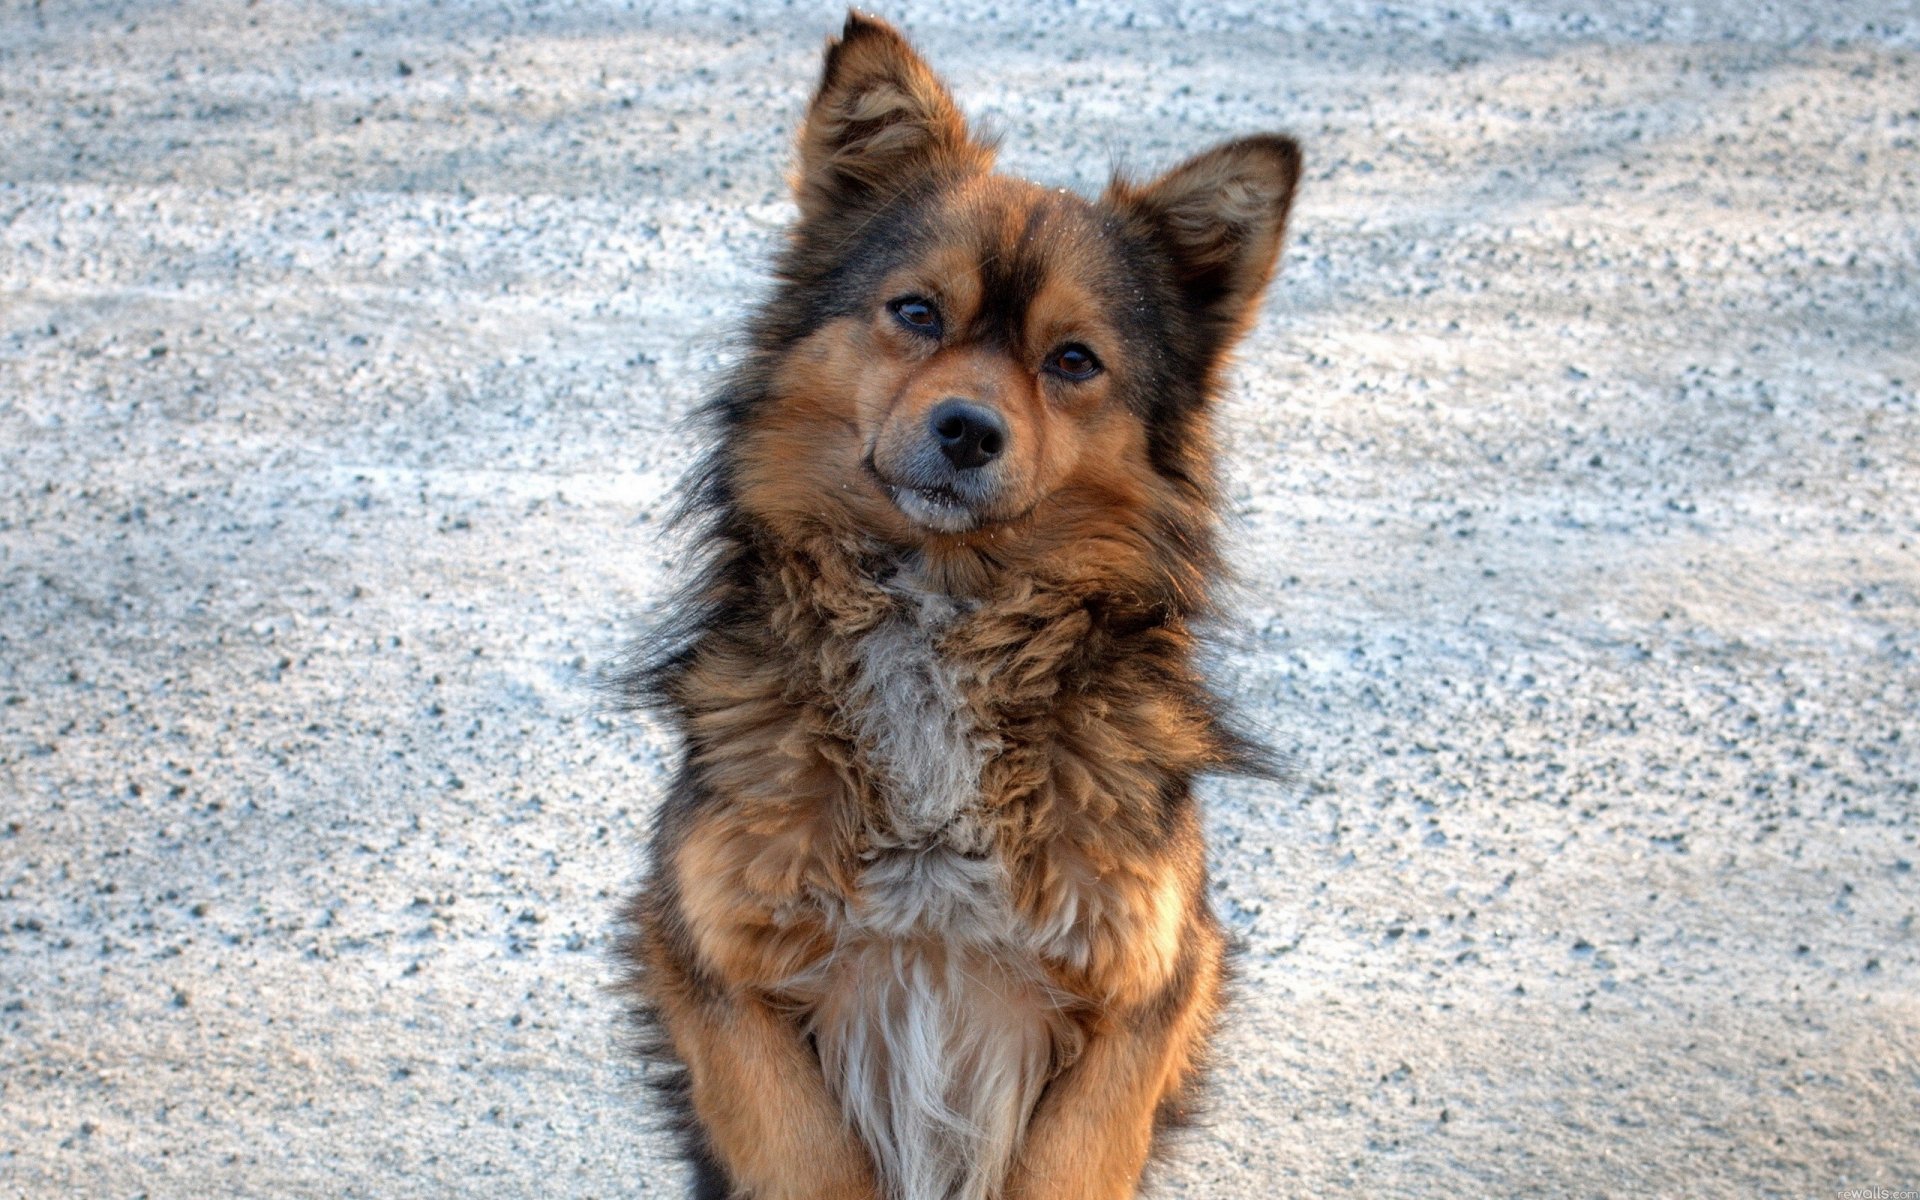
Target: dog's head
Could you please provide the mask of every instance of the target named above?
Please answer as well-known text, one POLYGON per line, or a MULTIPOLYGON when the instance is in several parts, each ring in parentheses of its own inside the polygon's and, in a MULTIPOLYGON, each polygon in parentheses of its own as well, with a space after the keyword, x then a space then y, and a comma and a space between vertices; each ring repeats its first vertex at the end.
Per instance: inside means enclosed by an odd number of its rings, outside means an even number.
POLYGON ((779 529, 849 533, 934 556, 1049 554, 1130 535, 1166 537, 1169 513, 1209 502, 1212 453, 1207 412, 1223 358, 1250 320, 1280 248, 1301 159, 1293 141, 1256 135, 1215 147, 1144 185, 1116 179, 1097 201, 993 173, 994 147, 972 135, 944 85, 891 26, 856 14, 827 49, 824 73, 802 129, 794 184, 800 216, 780 265, 780 290, 753 327, 755 357, 731 415, 729 490, 746 513, 779 529))

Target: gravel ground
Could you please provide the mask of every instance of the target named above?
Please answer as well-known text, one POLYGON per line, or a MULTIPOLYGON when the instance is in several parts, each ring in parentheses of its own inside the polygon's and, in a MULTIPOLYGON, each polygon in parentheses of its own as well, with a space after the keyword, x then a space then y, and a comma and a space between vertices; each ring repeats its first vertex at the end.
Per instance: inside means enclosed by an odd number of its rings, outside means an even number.
MULTIPOLYGON (((1816 1196, 1844 1186, 1920 1187, 1920 360, 1920 10, 1912 3, 1619 3, 1595 17, 1521 0, 1040 6, 951 2, 890 8, 1005 143, 1011 169, 1090 189, 1119 161, 1151 169, 1232 132, 1291 129, 1311 156, 1293 245, 1228 402, 1241 620, 1223 666, 1247 707, 1297 759, 1293 786, 1212 785, 1218 904, 1248 944, 1215 1115, 1164 1182, 1173 1196, 1816 1196)), ((594 673, 652 613, 674 570, 658 523, 694 442, 682 420, 720 364, 786 217, 784 150, 836 10, 823 5, 0 3, 0 1195, 674 1196, 681 1185, 621 1045, 607 946, 673 751, 658 726, 596 708, 594 673)))

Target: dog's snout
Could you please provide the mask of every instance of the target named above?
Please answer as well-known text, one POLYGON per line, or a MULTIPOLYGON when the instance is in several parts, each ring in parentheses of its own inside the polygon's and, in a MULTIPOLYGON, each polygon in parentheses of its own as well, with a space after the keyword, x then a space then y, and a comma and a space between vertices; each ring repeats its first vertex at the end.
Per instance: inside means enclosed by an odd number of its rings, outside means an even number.
POLYGON ((1006 447, 1008 432, 1004 419, 992 408, 958 399, 948 399, 935 407, 929 415, 929 427, 943 454, 955 468, 963 470, 981 467, 999 456, 1006 447))

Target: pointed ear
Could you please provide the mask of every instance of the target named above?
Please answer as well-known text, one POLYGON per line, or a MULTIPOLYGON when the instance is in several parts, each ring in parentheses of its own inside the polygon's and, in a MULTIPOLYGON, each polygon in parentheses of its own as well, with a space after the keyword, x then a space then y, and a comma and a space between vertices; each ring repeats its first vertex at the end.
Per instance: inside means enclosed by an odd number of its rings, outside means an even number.
POLYGON ((1259 135, 1221 144, 1191 159, 1144 186, 1115 178, 1104 197, 1130 226, 1167 252, 1189 312, 1223 345, 1243 332, 1276 265, 1301 168, 1301 151, 1292 139, 1277 135, 1259 135))
POLYGON ((947 89, 895 28, 878 19, 850 11, 841 36, 828 42, 822 78, 802 128, 794 187, 804 221, 835 211, 883 202, 907 183, 932 174, 967 174, 992 169, 993 147, 974 141, 947 89))

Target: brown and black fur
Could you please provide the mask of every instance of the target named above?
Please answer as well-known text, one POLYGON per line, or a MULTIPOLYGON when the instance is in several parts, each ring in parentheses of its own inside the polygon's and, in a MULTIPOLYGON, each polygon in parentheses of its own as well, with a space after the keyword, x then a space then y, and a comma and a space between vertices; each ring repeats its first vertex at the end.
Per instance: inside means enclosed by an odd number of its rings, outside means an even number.
POLYGON ((673 627, 625 687, 674 716, 687 753, 655 833, 649 877, 630 909, 631 990, 678 1105, 700 1196, 773 1200, 1088 1200, 1134 1196, 1161 1125, 1186 1103, 1221 1003, 1225 939, 1209 907, 1194 777, 1255 764, 1195 667, 1216 562, 1213 401, 1226 354, 1248 324, 1280 250, 1300 159, 1290 139, 1261 135, 1217 146, 1145 185, 1118 180, 1095 202, 992 174, 993 147, 972 136, 945 88, 893 28, 856 15, 832 43, 800 139, 795 223, 771 299, 750 323, 748 355, 712 404, 718 446, 688 497, 708 558, 673 627))

